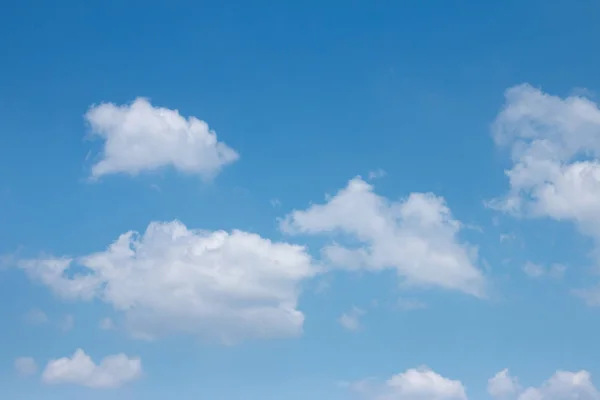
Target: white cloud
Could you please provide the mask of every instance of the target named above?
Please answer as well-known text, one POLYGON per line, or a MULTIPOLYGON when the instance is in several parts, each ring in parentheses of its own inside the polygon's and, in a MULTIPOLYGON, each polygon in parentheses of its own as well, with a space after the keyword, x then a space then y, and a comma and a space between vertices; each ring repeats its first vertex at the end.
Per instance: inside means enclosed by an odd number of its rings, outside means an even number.
POLYGON ((48 318, 46 314, 42 311, 38 309, 34 309, 29 311, 25 317, 25 321, 29 324, 34 325, 40 325, 44 324, 48 322, 48 318))
POLYGON ((476 266, 477 256, 476 248, 460 241, 457 236, 462 226, 460 222, 454 219, 443 198, 427 193, 412 193, 406 198, 395 202, 374 193, 372 186, 359 177, 350 180, 346 188, 331 196, 325 204, 311 206, 305 211, 294 211, 281 221, 281 229, 288 234, 332 234, 345 235, 361 242, 358 248, 349 248, 337 243, 329 244, 321 252, 330 264, 341 268, 374 270, 394 269, 406 285, 433 286, 462 291, 477 296, 483 296, 485 292, 485 278, 476 266))
POLYGON ((509 375, 507 368, 498 373, 488 381, 488 393, 493 397, 500 400, 564 400, 568 399, 587 400, 600 400, 600 393, 593 384, 589 372, 583 370, 578 372, 560 371, 555 372, 552 376, 538 387, 530 387, 523 389, 519 383, 518 379, 509 375))
POLYGON ((361 308, 353 307, 350 311, 342 314, 338 320, 338 321, 344 328, 348 330, 355 331, 359 329, 361 325, 360 324, 360 319, 365 313, 361 308))
POLYGON ((531 387, 526 389, 518 396, 518 400, 563 400, 567 399, 588 400, 600 400, 600 394, 591 381, 591 377, 588 371, 571 372, 565 371, 557 371, 551 378, 546 381, 539 387, 531 387))
POLYGON ((438 374, 426 367, 414 368, 393 376, 382 384, 372 380, 364 380, 344 385, 364 398, 370 400, 467 400, 466 389, 460 381, 446 378, 438 374))
POLYGON ((37 364, 33 358, 27 357, 21 357, 16 359, 14 365, 15 369, 19 375, 24 376, 29 376, 33 375, 37 373, 38 368, 37 364))
POLYGON ((68 299, 77 299, 90 300, 96 296, 100 283, 97 277, 92 274, 82 274, 79 272, 71 279, 64 276, 65 272, 70 268, 74 261, 71 257, 63 257, 61 258, 42 258, 38 259, 22 260, 18 262, 19 266, 27 271, 31 276, 52 288, 55 292, 68 299))
POLYGON ((318 271, 304 247, 268 240, 257 235, 236 230, 232 232, 191 230, 177 220, 169 223, 152 222, 143 234, 128 232, 121 235, 107 250, 75 259, 67 258, 54 259, 24 260, 19 264, 34 278, 40 280, 64 298, 88 300, 97 297, 125 314, 126 327, 139 338, 151 338, 170 333, 188 333, 210 340, 229 342, 252 338, 283 337, 300 335, 305 317, 297 308, 301 282, 315 275, 318 271))
POLYGON ((575 222, 584 233, 600 238, 600 163, 600 111, 595 103, 584 97, 573 96, 564 98, 549 95, 528 85, 520 85, 507 90, 505 105, 493 124, 493 133, 496 144, 511 149, 512 167, 506 172, 511 188, 506 196, 491 202, 492 206, 516 214, 549 218, 575 222))
POLYGON ((593 238, 596 242, 595 253, 600 263, 600 110, 596 103, 585 97, 573 95, 565 98, 550 95, 528 85, 521 85, 506 90, 506 104, 497 117, 492 128, 496 145, 510 148, 512 164, 507 172, 510 188, 507 195, 489 202, 492 207, 517 215, 532 217, 546 217, 561 221, 569 221, 575 224, 581 232, 593 238))
POLYGON ((99 328, 102 330, 112 330, 116 328, 114 323, 112 319, 107 317, 105 318, 103 318, 99 323, 99 328))
POLYGON ((96 365, 90 357, 82 350, 78 349, 72 356, 53 360, 48 363, 42 375, 43 382, 49 384, 71 384, 84 386, 94 388, 116 388, 121 386, 140 377, 142 373, 141 362, 139 358, 130 358, 124 354, 120 354, 108 356, 101 360, 100 364, 96 365))
MULTIPOLYGON (((467 400, 466 388, 459 380, 455 380, 442 376, 426 367, 412 368, 393 376, 383 383, 372 378, 341 384, 366 400, 467 400)), ((525 388, 521 386, 518 379, 510 375, 508 369, 504 369, 488 380, 487 390, 491 397, 500 400, 600 400, 600 393, 592 382, 589 372, 584 370, 576 372, 562 371, 557 371, 547 380, 537 387, 533 386, 525 388)))
POLYGON ((506 400, 514 398, 521 389, 517 378, 510 376, 508 369, 504 369, 488 380, 488 384, 487 389, 489 394, 493 397, 500 400, 506 400))
POLYGON ((209 129, 207 123, 194 117, 185 118, 176 110, 152 106, 147 99, 139 98, 130 104, 118 106, 109 102, 91 107, 85 117, 91 128, 93 134, 103 139, 104 143, 101 159, 92 168, 92 178, 98 178, 107 174, 122 173, 136 175, 143 171, 150 171, 169 166, 186 173, 198 174, 207 179, 215 175, 224 166, 237 160, 239 156, 235 151, 222 142, 219 142, 215 133, 209 129))

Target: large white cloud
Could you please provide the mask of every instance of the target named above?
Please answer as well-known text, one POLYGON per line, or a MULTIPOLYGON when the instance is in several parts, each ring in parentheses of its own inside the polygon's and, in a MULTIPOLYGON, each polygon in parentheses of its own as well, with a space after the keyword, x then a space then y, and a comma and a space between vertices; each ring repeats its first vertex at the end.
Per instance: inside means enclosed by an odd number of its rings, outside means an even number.
POLYGON ((393 376, 386 381, 381 383, 376 382, 372 380, 365 380, 351 383, 346 385, 355 393, 368 400, 467 400, 466 389, 460 381, 447 378, 440 375, 426 367, 414 368, 393 376))
POLYGON ((66 357, 50 361, 43 372, 42 377, 43 382, 49 384, 71 384, 84 386, 94 388, 116 388, 121 386, 140 377, 142 373, 142 368, 140 358, 130 358, 124 354, 120 354, 108 356, 101 360, 100 364, 96 365, 90 357, 82 350, 78 349, 70 358, 66 357))
POLYGON ((503 400, 568 400, 572 399, 583 400, 600 400, 600 393, 592 383, 590 373, 584 370, 576 372, 562 371, 557 371, 547 380, 538 387, 529 387, 523 390, 520 386, 517 379, 509 375, 506 369, 497 374, 488 381, 488 391, 490 395, 496 399, 503 400))
POLYGON ((476 248, 459 240, 457 236, 462 224, 453 218, 443 198, 427 193, 413 193, 404 199, 392 201, 375 193, 372 185, 358 177, 351 180, 346 187, 333 196, 324 204, 312 205, 306 210, 294 211, 281 221, 282 231, 292 234, 336 234, 349 236, 360 243, 359 247, 350 248, 335 242, 323 248, 323 255, 332 264, 342 268, 375 270, 394 269, 407 285, 432 286, 462 291, 477 296, 483 296, 485 292, 485 278, 476 266, 477 256, 476 248))
POLYGON ((507 211, 528 215, 548 217, 576 222, 587 234, 600 235, 600 177, 600 111, 595 103, 586 98, 574 96, 565 98, 549 95, 528 85, 520 85, 507 90, 505 105, 493 124, 494 139, 499 146, 507 146, 511 149, 512 167, 506 172, 510 183, 510 190, 507 196, 496 200, 492 205, 507 211))
POLYGON ((124 173, 135 175, 143 171, 150 171, 163 167, 170 166, 185 173, 198 174, 205 178, 211 178, 224 166, 238 159, 238 153, 219 140, 214 131, 210 130, 207 123, 194 117, 185 118, 176 110, 152 106, 146 99, 138 98, 131 104, 118 106, 109 102, 91 107, 85 116, 93 133, 104 140, 104 144, 101 158, 92 168, 91 174, 93 178, 115 173, 124 173))
MULTIPOLYGON (((550 95, 528 85, 521 85, 506 90, 506 103, 493 124, 493 135, 497 145, 510 148, 512 165, 506 172, 510 185, 507 195, 489 203, 494 207, 518 215, 533 217, 548 217, 556 220, 573 222, 583 233, 592 237, 600 245, 600 110, 596 103, 585 97, 573 96, 562 98, 550 95)), ((594 291, 580 293, 585 297, 594 299, 594 291)))
POLYGON ((304 316, 297 306, 302 281, 315 275, 318 271, 304 247, 271 241, 254 234, 236 230, 232 232, 191 230, 178 221, 164 223, 152 222, 143 235, 131 231, 121 235, 107 250, 74 259, 70 258, 22 260, 20 264, 32 277, 41 281, 64 298, 88 300, 98 298, 124 313, 126 324, 131 332, 139 337, 151 338, 170 333, 187 333, 211 340, 229 342, 252 338, 281 337, 300 335, 302 331, 304 316))

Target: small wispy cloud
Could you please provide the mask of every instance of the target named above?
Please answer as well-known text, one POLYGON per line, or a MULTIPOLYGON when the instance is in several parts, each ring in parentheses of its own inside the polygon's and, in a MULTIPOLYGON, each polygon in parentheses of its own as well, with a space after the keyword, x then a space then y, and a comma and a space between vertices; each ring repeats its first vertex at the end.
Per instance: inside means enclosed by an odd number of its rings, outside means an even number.
POLYGON ((387 174, 386 173, 383 169, 379 169, 371 171, 368 174, 368 178, 369 180, 378 179, 383 177, 387 174))
POLYGON ((46 314, 42 311, 38 309, 31 309, 25 316, 25 322, 31 325, 42 325, 48 322, 50 320, 49 319, 46 314))
POLYGON ((549 277, 555 279, 559 279, 563 277, 566 270, 566 266, 556 263, 551 265, 547 267, 543 265, 531 262, 526 262, 523 268, 524 273, 531 278, 538 278, 549 277))
POLYGON ((600 307, 600 285, 594 287, 583 289, 576 289, 572 291, 572 294, 582 299, 588 306, 593 307, 600 307))
POLYGON ((581 87, 576 87, 571 90, 571 96, 590 98, 591 98, 595 97, 595 93, 589 89, 581 87))
POLYGON ((108 318, 103 318, 99 323, 99 328, 106 331, 115 329, 116 327, 112 319, 107 317, 108 318))
POLYGON ((503 243, 512 241, 516 239, 516 238, 515 234, 511 233, 503 233, 501 234, 500 235, 500 242, 503 243))
POLYGON ((339 317, 338 321, 342 327, 348 330, 353 331, 358 330, 361 326, 360 322, 360 318, 365 314, 365 311, 357 307, 353 307, 349 312, 344 313, 339 317))
POLYGON ((280 200, 276 198, 270 200, 270 203, 272 207, 277 208, 281 207, 281 203, 282 204, 280 200))
POLYGON ((417 310, 422 309, 426 309, 427 305, 424 303, 418 300, 412 299, 399 299, 397 303, 397 305, 400 310, 407 311, 417 310))
POLYGON ((59 327, 63 332, 67 332, 74 328, 74 317, 71 315, 65 315, 60 323, 59 327))
POLYGON ((30 376, 36 374, 38 370, 38 366, 36 362, 33 358, 29 357, 20 357, 15 360, 14 365, 15 370, 19 376, 30 376))

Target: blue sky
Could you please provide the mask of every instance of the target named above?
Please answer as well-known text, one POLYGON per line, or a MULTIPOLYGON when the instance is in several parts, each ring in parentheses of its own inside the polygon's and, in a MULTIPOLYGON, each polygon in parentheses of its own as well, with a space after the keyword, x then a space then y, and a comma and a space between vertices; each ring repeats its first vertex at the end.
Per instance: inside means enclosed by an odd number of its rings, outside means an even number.
POLYGON ((240 399, 415 400, 516 399, 521 400, 600 399, 597 336, 599 326, 600 162, 599 57, 594 49, 600 5, 594 1, 451 1, 155 2, 151 1, 47 2, 4 1, 0 15, 0 317, 0 397, 10 399, 240 399))

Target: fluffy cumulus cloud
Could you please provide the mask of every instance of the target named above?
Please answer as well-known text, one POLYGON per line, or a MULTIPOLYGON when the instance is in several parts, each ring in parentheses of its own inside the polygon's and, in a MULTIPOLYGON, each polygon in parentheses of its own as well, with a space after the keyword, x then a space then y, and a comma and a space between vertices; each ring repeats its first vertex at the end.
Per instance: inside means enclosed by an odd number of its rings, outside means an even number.
POLYGON ((520 390, 520 386, 517 378, 511 376, 507 368, 498 373, 488 380, 488 384, 487 388, 490 395, 496 399, 501 400, 507 400, 515 397, 520 390))
POLYGON ((324 204, 311 205, 307 210, 295 210, 281 221, 281 230, 291 234, 335 234, 341 239, 349 238, 359 242, 358 246, 351 247, 335 242, 324 247, 322 251, 324 257, 330 264, 341 268, 374 270, 394 269, 406 285, 438 287, 461 291, 477 296, 485 295, 485 279, 480 269, 476 266, 477 258, 476 248, 459 240, 458 235, 462 225, 452 215, 443 198, 427 193, 412 193, 406 198, 396 201, 392 201, 375 193, 372 185, 358 177, 351 180, 346 187, 333 196, 324 204))
POLYGON ((506 196, 491 202, 493 206, 510 212, 534 216, 545 216, 560 220, 573 221, 586 233, 600 237, 600 132, 600 111, 595 103, 584 97, 575 96, 564 98, 550 95, 528 85, 520 85, 507 90, 505 105, 493 124, 494 139, 499 146, 507 147, 511 150, 512 164, 506 173, 509 179, 510 189, 506 196))
POLYGON ((178 111, 154 106, 146 99, 138 98, 131 104, 119 106, 111 103, 106 103, 91 107, 85 117, 91 128, 93 134, 103 139, 104 143, 101 158, 92 168, 91 174, 94 179, 105 175, 119 173, 135 175, 143 171, 151 171, 163 167, 170 166, 182 172, 199 175, 205 178, 211 178, 224 166, 238 159, 238 154, 234 150, 218 140, 214 131, 210 130, 206 122, 193 117, 187 119, 180 115, 178 111))
POLYGON ((83 350, 79 349, 70 357, 66 357, 50 361, 43 372, 42 377, 43 382, 49 384, 70 384, 84 386, 92 388, 116 388, 121 386, 140 377, 142 373, 142 368, 140 358, 130 358, 124 354, 120 354, 108 356, 101 360, 100 364, 96 364, 83 350))
POLYGON ((518 400, 563 400, 567 399, 588 400, 600 400, 600 393, 593 384, 589 372, 585 371, 574 372, 562 371, 557 371, 554 375, 539 387, 535 388, 529 388, 519 395, 518 400))
POLYGON ((41 281, 58 294, 66 298, 83 300, 100 299, 124 314, 126 327, 137 337, 148 339, 170 333, 187 333, 211 340, 229 342, 252 338, 299 336, 302 330, 305 315, 297 308, 301 282, 314 276, 318 271, 304 247, 280 242, 273 242, 258 235, 236 230, 232 232, 191 230, 178 221, 151 223, 143 234, 128 232, 122 235, 104 251, 77 258, 40 259, 24 260, 19 264, 34 278, 41 281))
MULTIPOLYGON (((497 145, 510 149, 512 164, 506 172, 509 180, 510 189, 506 195, 491 202, 491 206, 513 214, 534 217, 548 217, 556 220, 573 222, 583 233, 592 237, 600 246, 600 110, 595 102, 581 96, 559 97, 547 94, 528 85, 520 85, 506 91, 506 103, 493 124, 493 135, 497 145)), ((580 292, 585 299, 595 298, 595 291, 580 292)))
POLYGON ((380 383, 370 380, 365 380, 346 384, 351 390, 362 398, 369 400, 467 400, 466 389, 460 381, 447 378, 440 375, 425 366, 419 368, 411 369, 393 376, 385 382, 380 383))
POLYGON ((593 384, 589 372, 585 371, 572 372, 566 371, 558 371, 546 381, 542 383, 539 387, 530 387, 523 390, 519 384, 517 379, 509 375, 508 370, 501 371, 488 381, 488 392, 494 398, 500 400, 566 400, 570 399, 585 400, 600 400, 600 393, 593 384))

